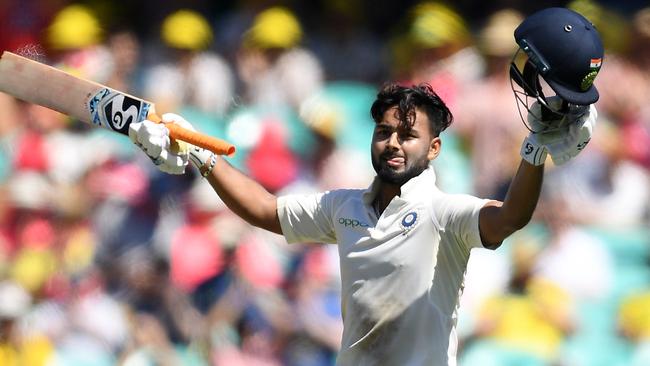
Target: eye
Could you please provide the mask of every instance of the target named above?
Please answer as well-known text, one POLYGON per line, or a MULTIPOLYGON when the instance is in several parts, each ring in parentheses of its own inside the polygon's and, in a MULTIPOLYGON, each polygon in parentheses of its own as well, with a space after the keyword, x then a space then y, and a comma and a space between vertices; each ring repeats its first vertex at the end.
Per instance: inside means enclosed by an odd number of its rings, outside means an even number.
POLYGON ((376 127, 374 133, 375 137, 379 139, 383 139, 387 138, 391 135, 392 131, 393 130, 383 127, 376 127))
POLYGON ((404 132, 400 134, 400 139, 404 140, 408 140, 415 139, 419 137, 415 132, 411 131, 407 132, 404 132))

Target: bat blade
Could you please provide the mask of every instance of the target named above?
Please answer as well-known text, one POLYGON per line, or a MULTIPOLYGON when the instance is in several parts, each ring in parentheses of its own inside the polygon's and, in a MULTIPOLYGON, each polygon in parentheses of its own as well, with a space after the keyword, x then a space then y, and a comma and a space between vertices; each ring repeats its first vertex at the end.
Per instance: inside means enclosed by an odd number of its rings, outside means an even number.
MULTIPOLYGON (((81 121, 106 128, 128 136, 129 124, 149 118, 156 121, 160 120, 155 114, 155 108, 153 103, 73 75, 52 67, 6 51, 0 57, 0 91, 27 102, 43 106, 73 117, 81 121)), ((174 126, 170 131, 171 137, 208 149, 218 154, 229 155, 234 154, 235 148, 231 144, 216 138, 174 126)))

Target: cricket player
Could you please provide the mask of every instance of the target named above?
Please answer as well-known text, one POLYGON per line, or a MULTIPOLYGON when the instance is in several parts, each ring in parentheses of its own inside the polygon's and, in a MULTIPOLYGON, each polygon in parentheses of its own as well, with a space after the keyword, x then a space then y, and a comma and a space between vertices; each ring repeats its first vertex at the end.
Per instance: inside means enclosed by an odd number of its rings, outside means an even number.
MULTIPOLYGON (((596 118, 595 103, 599 95, 592 83, 602 64, 603 48, 597 32, 583 16, 564 8, 548 8, 525 19, 515 32, 515 38, 527 60, 522 72, 513 58, 511 77, 518 104, 526 109, 525 125, 532 131, 522 144, 520 165, 503 202, 457 194, 448 194, 436 188, 436 175, 430 163, 440 154, 443 145, 441 134, 452 122, 452 113, 428 84, 406 86, 387 84, 380 91, 370 109, 375 125, 370 148, 372 164, 378 175, 367 189, 339 189, 316 194, 276 196, 211 152, 198 148, 189 150, 189 158, 229 208, 252 225, 283 235, 289 243, 312 242, 337 243, 340 262, 344 330, 337 365, 456 365, 456 329, 457 311, 471 248, 497 248, 505 238, 528 223, 537 204, 547 154, 559 165, 576 156, 589 141, 596 118), (542 79, 556 95, 546 97, 542 79)), ((167 128, 146 120, 131 125, 130 136, 164 171, 179 174, 184 172, 188 157, 170 150, 167 128)), ((163 115, 164 123, 177 123, 191 129, 190 124, 178 115, 163 115)))

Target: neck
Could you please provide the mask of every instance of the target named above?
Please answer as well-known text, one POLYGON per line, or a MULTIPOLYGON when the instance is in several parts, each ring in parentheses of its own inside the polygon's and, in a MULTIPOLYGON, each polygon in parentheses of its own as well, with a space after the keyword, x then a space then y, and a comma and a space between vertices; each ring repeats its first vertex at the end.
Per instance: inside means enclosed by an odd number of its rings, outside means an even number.
POLYGON ((401 187, 396 185, 387 184, 383 183, 380 188, 373 202, 373 204, 379 216, 383 212, 390 202, 395 196, 399 196, 401 192, 401 187))

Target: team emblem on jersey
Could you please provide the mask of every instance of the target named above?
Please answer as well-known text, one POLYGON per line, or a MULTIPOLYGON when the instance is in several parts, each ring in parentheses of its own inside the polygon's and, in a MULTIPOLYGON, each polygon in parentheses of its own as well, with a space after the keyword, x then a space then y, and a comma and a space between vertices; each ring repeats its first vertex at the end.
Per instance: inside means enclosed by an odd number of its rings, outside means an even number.
POLYGON ((410 211, 403 217, 400 223, 400 227, 401 226, 403 230, 408 231, 413 229, 416 225, 418 221, 419 217, 418 212, 416 211, 410 211))
POLYGON ((95 124, 103 126, 124 134, 128 135, 128 129, 130 124, 134 122, 138 122, 145 119, 151 106, 150 104, 145 102, 108 89, 103 89, 92 97, 88 103, 88 107, 91 115, 91 121, 95 124))

